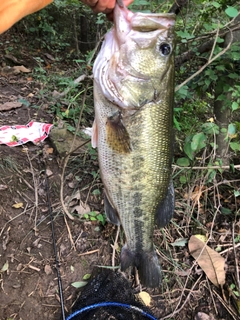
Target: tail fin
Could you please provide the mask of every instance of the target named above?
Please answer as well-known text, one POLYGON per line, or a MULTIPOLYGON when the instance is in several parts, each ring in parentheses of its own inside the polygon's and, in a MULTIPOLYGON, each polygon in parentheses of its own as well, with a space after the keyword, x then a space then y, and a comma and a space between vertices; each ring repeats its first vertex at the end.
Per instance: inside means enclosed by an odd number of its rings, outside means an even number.
POLYGON ((140 281, 144 286, 151 288, 159 287, 162 279, 161 274, 161 268, 156 254, 154 250, 150 251, 145 251, 139 252, 135 254, 130 250, 128 248, 126 244, 122 249, 121 254, 121 270, 124 271, 131 265, 135 266, 138 270, 140 281))

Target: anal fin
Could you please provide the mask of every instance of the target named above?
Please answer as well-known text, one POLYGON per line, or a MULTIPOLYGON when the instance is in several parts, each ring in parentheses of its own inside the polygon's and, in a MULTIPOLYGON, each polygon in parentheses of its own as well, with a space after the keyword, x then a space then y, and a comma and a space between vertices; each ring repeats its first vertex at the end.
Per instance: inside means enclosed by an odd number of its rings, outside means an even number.
POLYGON ((162 202, 158 205, 156 212, 155 221, 158 227, 161 228, 165 227, 170 221, 173 216, 174 212, 175 202, 174 188, 173 183, 171 178, 169 185, 166 196, 162 202))
POLYGON ((112 223, 112 224, 119 225, 121 224, 117 210, 112 206, 105 192, 104 199, 104 207, 105 211, 108 221, 112 223))

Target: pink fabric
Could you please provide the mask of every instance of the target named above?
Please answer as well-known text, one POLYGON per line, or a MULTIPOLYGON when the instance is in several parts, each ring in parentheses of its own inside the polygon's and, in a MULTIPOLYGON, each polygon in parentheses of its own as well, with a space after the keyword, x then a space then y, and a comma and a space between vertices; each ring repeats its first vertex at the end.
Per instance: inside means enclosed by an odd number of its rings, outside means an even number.
POLYGON ((5 144, 9 146, 10 147, 18 146, 26 143, 30 141, 36 144, 40 143, 40 142, 45 140, 48 136, 53 124, 42 123, 38 122, 31 121, 27 125, 5 126, 0 127, 0 144, 5 144))

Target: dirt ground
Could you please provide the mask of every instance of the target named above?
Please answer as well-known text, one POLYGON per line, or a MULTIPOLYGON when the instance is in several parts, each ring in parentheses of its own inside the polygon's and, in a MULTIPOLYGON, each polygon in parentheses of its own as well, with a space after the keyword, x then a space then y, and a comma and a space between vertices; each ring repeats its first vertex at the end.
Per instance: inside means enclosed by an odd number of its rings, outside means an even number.
MULTIPOLYGON (((51 140, 47 138, 42 144, 37 146, 31 143, 22 146, 11 148, 4 145, 0 145, 0 320, 30 320, 45 319, 52 320, 61 319, 58 283, 48 200, 49 193, 54 221, 55 237, 59 257, 65 309, 69 313, 80 290, 71 285, 89 276, 96 265, 112 266, 112 247, 116 234, 116 228, 107 223, 103 226, 100 221, 83 218, 83 209, 103 213, 102 196, 102 184, 99 176, 97 160, 90 156, 87 148, 82 154, 71 156, 63 176, 63 160, 53 147, 51 140), (63 203, 73 210, 75 219, 71 220, 63 211, 63 203), (63 180, 63 191, 61 196, 61 180, 63 180), (47 168, 47 179, 45 174, 47 168)), ((239 318, 236 305, 240 302, 230 292, 231 283, 237 286, 240 257, 239 253, 240 231, 239 218, 229 214, 214 214, 218 201, 233 212, 239 211, 239 200, 232 195, 232 189, 239 190, 240 173, 236 170, 234 174, 221 177, 216 194, 216 186, 211 188, 198 198, 198 202, 194 201, 190 194, 190 188, 176 188, 176 213, 170 225, 162 231, 156 229, 154 238, 163 270, 163 284, 161 288, 153 290, 145 289, 152 297, 151 310, 158 319, 230 320, 239 318), (192 234, 203 233, 211 236, 210 244, 212 248, 221 247, 225 259, 226 275, 226 284, 222 290, 214 286, 190 256, 186 243, 180 246, 172 245, 179 239, 188 240, 192 234), (207 203, 212 203, 212 207, 208 207, 207 203)), ((39 89, 38 83, 24 74, 0 77, 0 104, 11 101, 17 101, 21 98, 30 103, 15 109, 0 111, 0 126, 7 125, 25 124, 32 120, 50 123, 56 122, 55 115, 48 112, 47 105, 36 98, 35 92, 39 89), (37 110, 34 105, 40 106, 37 110)), ((115 265, 119 264, 119 248, 115 254, 115 265)), ((123 242, 121 233, 119 247, 123 242)), ((191 186, 196 194, 196 186, 191 186)))

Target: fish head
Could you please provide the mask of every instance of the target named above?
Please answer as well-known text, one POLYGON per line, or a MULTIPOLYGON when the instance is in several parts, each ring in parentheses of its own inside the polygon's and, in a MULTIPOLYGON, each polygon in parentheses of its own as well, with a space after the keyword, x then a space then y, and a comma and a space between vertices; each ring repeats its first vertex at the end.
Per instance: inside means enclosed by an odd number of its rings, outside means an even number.
MULTIPOLYGON (((98 75, 105 97, 113 103, 124 109, 138 109, 146 103, 152 101, 161 99, 161 92, 170 86, 173 86, 174 64, 174 32, 175 14, 169 14, 133 13, 126 8, 116 5, 114 12, 114 27, 107 36, 105 42, 104 57, 98 56, 99 60, 95 62, 98 67, 98 75), (99 71, 101 68, 101 76, 99 77, 99 71)), ((97 67, 93 69, 96 71, 97 67)))

